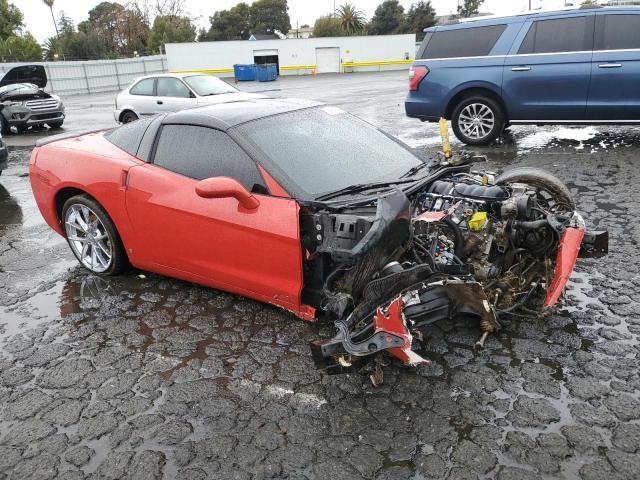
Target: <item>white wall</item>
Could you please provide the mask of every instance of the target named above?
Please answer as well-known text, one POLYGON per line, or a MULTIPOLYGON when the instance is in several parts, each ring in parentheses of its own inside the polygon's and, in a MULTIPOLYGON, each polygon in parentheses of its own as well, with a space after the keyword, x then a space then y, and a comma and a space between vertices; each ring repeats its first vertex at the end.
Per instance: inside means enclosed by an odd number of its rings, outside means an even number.
POLYGON ((231 76, 234 64, 254 64, 254 50, 277 50, 281 75, 292 74, 309 74, 316 66, 316 48, 329 47, 340 47, 341 62, 373 62, 373 65, 355 66, 348 69, 356 71, 399 69, 407 69, 415 55, 415 34, 400 35, 344 37, 330 37, 301 39, 246 41, 202 42, 165 44, 169 71, 206 71, 223 76, 231 76))

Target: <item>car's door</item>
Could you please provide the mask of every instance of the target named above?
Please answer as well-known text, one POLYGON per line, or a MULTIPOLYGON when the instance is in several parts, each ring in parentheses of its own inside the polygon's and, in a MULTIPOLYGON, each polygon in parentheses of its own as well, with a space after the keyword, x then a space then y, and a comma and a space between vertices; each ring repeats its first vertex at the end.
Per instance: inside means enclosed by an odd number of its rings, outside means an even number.
POLYGON ((588 99, 586 118, 590 120, 640 120, 640 12, 610 11, 596 13, 596 23, 591 82, 588 99))
POLYGON ((203 127, 187 125, 162 125, 152 162, 130 170, 127 183, 127 210, 138 241, 135 254, 139 264, 152 270, 252 297, 298 311, 302 282, 302 263, 297 201, 268 195, 257 166, 226 132, 203 127), (226 175, 237 180, 254 193, 261 204, 251 211, 243 207, 233 198, 206 199, 197 195, 195 189, 199 179, 226 175))
POLYGON ((139 81, 129 89, 129 98, 123 101, 124 104, 130 103, 136 110, 136 113, 142 117, 156 114, 158 112, 155 97, 155 77, 145 78, 139 81))
POLYGON ((545 17, 528 21, 524 26, 505 61, 502 88, 509 119, 513 121, 552 120, 584 120, 590 78, 594 23, 594 14, 587 12, 569 16, 545 17))
POLYGON ((173 112, 197 106, 197 100, 195 96, 187 86, 180 79, 172 77, 158 77, 156 84, 156 95, 155 99, 157 112, 173 112))

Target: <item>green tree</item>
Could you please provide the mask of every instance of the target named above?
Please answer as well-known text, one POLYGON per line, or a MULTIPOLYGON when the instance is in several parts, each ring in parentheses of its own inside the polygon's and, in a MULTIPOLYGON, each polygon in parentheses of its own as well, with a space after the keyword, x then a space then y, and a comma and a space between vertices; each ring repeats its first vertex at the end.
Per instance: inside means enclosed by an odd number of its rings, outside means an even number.
POLYGON ((22 12, 13 4, 8 3, 8 0, 0 0, 0 40, 4 40, 19 33, 24 25, 24 20, 22 12))
POLYGON ((138 9, 129 9, 120 4, 113 2, 104 1, 89 11, 89 19, 78 24, 78 30, 88 35, 95 33, 106 39, 110 51, 117 56, 131 56, 136 51, 140 53, 144 53, 149 33, 149 26, 142 12, 138 9))
POLYGON ((484 0, 464 0, 463 4, 458 6, 458 14, 462 17, 468 17, 479 14, 479 9, 484 0))
POLYGON ((246 3, 242 2, 227 10, 217 11, 210 18, 210 28, 206 35, 200 36, 200 40, 208 40, 212 41, 248 39, 251 35, 250 12, 250 6, 246 3))
POLYGON ((75 32, 74 34, 66 38, 63 46, 64 52, 64 56, 67 60, 71 59, 76 60, 89 60, 115 58, 115 54, 109 51, 107 41, 103 36, 96 32, 75 32))
POLYGON ((290 18, 288 12, 288 7, 287 0, 257 0, 250 5, 251 33, 272 33, 276 31, 286 34, 291 28, 290 18))
POLYGON ((195 40, 196 36, 196 28, 187 17, 175 16, 157 16, 154 21, 148 40, 147 49, 149 53, 158 52, 166 43, 187 42, 191 42, 195 40))
POLYGON ((405 23, 405 31, 408 33, 415 33, 417 41, 421 41, 424 37, 424 29, 432 26, 436 24, 436 14, 435 10, 432 6, 430 0, 422 1, 412 4, 406 16, 405 23))
POLYGON ((42 51, 41 47, 32 34, 28 32, 22 36, 14 35, 10 36, 5 39, 0 39, 0 62, 29 62, 42 60, 42 51))
POLYGON ((397 33, 401 32, 405 26, 405 18, 403 6, 399 4, 398 0, 386 0, 378 6, 375 11, 368 28, 369 33, 375 35, 381 35, 397 33))
POLYGON ((355 35, 363 33, 365 29, 365 24, 366 20, 363 13, 357 9, 353 4, 346 3, 338 8, 336 13, 341 25, 343 32, 347 35, 355 35))
POLYGON ((71 34, 75 32, 75 25, 72 19, 66 15, 64 11, 61 11, 59 19, 57 25, 57 31, 59 35, 65 35, 71 34))
POLYGON ((341 20, 337 17, 330 15, 319 17, 315 22, 313 32, 313 37, 330 37, 343 36, 345 31, 342 28, 341 20))

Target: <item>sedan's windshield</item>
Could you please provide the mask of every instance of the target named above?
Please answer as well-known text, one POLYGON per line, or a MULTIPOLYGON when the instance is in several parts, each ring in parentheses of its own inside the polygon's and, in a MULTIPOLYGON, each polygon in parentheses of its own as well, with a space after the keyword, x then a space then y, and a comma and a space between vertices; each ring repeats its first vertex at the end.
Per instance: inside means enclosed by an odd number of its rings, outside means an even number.
POLYGON ((184 77, 184 81, 200 96, 206 96, 237 92, 238 90, 216 77, 209 75, 193 75, 195 76, 184 77))
POLYGON ((318 107, 266 118, 251 122, 238 127, 239 133, 260 155, 268 168, 292 195, 308 199, 315 199, 324 194, 357 184, 394 181, 414 167, 421 164, 420 160, 404 147, 371 125, 335 107, 318 107))

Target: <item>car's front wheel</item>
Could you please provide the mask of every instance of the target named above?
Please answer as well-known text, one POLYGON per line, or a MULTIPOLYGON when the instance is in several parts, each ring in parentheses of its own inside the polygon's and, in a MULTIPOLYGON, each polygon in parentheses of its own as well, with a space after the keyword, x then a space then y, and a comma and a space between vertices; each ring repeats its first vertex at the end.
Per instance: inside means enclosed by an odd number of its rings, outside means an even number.
POLYGON ((504 114, 500 106, 493 99, 481 95, 469 97, 464 99, 454 108, 451 121, 454 133, 459 140, 468 145, 487 145, 494 141, 503 131, 505 124, 504 114))
POLYGON ((59 122, 54 122, 48 123, 49 127, 52 129, 56 129, 61 128, 62 124, 63 126, 63 121, 57 121, 59 122))
POLYGON ((93 273, 104 275, 114 275, 122 272, 128 265, 127 257, 122 242, 112 221, 101 205, 87 195, 77 195, 67 200, 63 205, 62 216, 65 235, 72 251, 81 264, 93 273))
POLYGON ((132 122, 139 119, 138 118, 138 117, 134 112, 130 111, 126 111, 121 117, 121 122, 124 124, 132 122))

